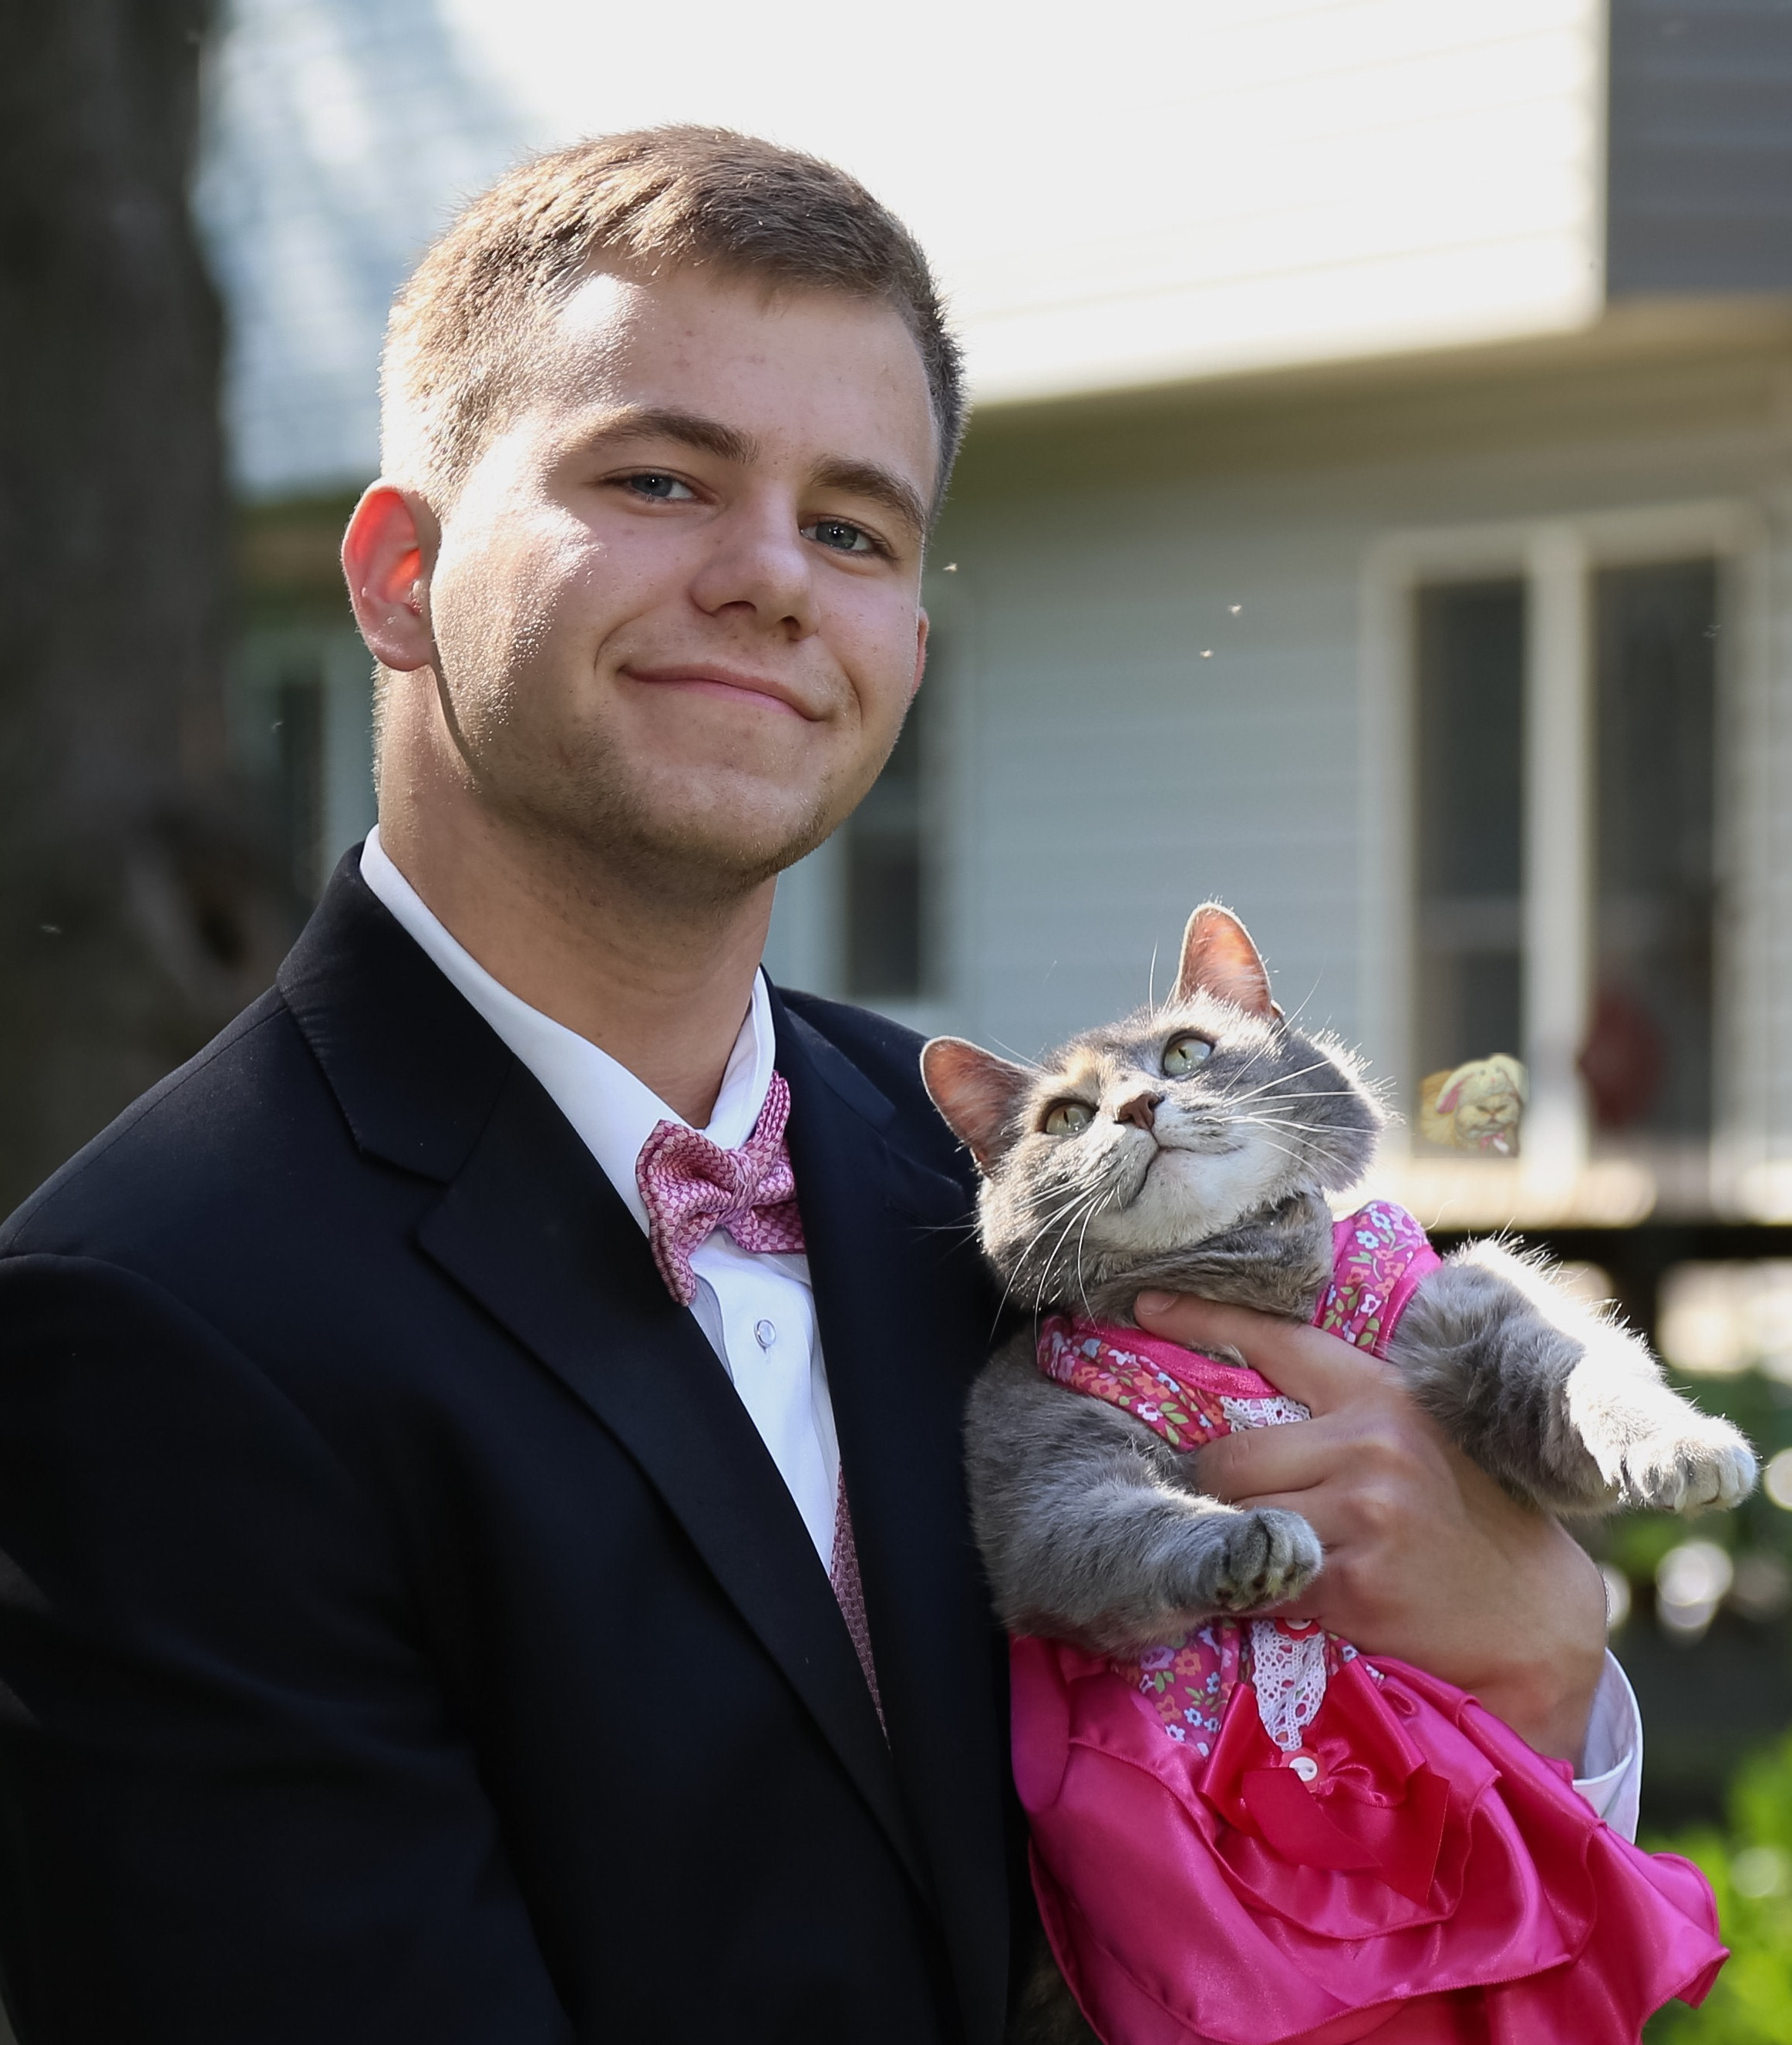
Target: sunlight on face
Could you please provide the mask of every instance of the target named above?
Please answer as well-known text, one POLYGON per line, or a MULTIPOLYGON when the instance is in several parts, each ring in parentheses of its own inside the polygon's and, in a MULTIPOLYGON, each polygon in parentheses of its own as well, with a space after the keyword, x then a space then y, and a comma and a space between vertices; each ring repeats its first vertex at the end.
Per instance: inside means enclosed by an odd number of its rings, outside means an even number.
POLYGON ((861 797, 889 752, 918 677, 927 626, 918 600, 925 510, 934 487, 937 449, 923 368, 908 329, 892 309, 831 294, 779 295, 673 271, 652 279, 597 275, 575 291, 547 333, 534 393, 485 447, 445 516, 430 596, 445 716, 471 784, 488 803, 621 858, 684 861, 724 890, 763 879, 819 842, 861 797))

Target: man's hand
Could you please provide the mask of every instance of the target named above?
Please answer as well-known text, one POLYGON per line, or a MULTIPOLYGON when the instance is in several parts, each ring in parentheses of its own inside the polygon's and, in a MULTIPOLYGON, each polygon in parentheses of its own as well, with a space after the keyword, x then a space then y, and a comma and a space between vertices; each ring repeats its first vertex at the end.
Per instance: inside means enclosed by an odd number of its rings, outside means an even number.
POLYGON ((1277 1609, 1289 1617, 1313 1617, 1365 1651, 1401 1658, 1471 1693, 1541 1754, 1579 1762, 1591 1705, 1604 1663, 1604 1589, 1594 1562, 1558 1523, 1516 1502, 1453 1446, 1407 1396, 1395 1368, 1330 1334, 1242 1308, 1150 1292, 1135 1303, 1139 1321, 1150 1332, 1197 1350, 1229 1345, 1281 1391, 1311 1408, 1309 1423, 1238 1432, 1197 1452, 1201 1488, 1227 1502, 1298 1511, 1318 1533, 1325 1550, 1324 1569, 1304 1596, 1277 1609))

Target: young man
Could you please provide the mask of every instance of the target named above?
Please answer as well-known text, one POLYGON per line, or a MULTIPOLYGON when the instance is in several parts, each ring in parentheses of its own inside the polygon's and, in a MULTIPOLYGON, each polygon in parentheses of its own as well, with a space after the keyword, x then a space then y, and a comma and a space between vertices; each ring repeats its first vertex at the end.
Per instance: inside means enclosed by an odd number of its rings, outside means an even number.
MULTIPOLYGON (((996 2045, 1028 1906, 1006 1762, 1003 1647, 987 1614, 959 1485, 959 1415, 996 1312, 967 1234, 970 1173, 920 1091, 915 1038, 877 1017, 771 988, 757 970, 776 876, 846 817, 886 759, 923 668, 922 549, 962 425, 958 363, 920 252, 861 189, 830 168, 735 137, 676 129, 584 144, 514 173, 473 206, 422 264, 395 311, 385 370, 385 478, 363 497, 343 548, 355 613, 380 667, 379 832, 345 862, 272 992, 56 1177, 0 1240, 0 1760, 6 1985, 25 2045, 359 2045, 825 2039, 996 2045)), ((1355 1638, 1468 1681, 1543 1746, 1579 1755, 1602 1665, 1602 1604, 1590 1564, 1443 1449, 1377 1367, 1320 1336, 1188 1303, 1154 1323, 1178 1337, 1222 1336, 1324 1411, 1273 1466, 1239 1442, 1212 1474, 1235 1496, 1295 1488, 1331 1552, 1316 1608, 1355 1638)))

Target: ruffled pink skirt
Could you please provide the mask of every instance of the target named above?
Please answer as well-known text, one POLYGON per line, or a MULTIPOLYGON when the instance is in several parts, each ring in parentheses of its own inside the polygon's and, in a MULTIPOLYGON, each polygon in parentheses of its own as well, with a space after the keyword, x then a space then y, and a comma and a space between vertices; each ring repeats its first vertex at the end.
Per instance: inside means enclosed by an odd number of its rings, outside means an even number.
POLYGON ((1106 2045, 1337 2045, 1367 2037, 1397 2045, 1630 2045, 1649 2014, 1674 1996, 1698 2002, 1724 1960, 1710 1891, 1697 1870, 1675 1856, 1646 1854, 1610 1831, 1572 1786, 1568 1765, 1543 1761, 1467 1694, 1397 1662, 1355 1657, 1335 1665, 1296 1756, 1269 1738, 1251 1681, 1230 1683, 1203 1739, 1166 1737, 1165 1715, 1111 1662, 1062 1644, 1023 1638, 1012 1643, 1014 1756, 1017 1786, 1032 1825, 1034 1880, 1048 1936, 1068 1983, 1106 2045))

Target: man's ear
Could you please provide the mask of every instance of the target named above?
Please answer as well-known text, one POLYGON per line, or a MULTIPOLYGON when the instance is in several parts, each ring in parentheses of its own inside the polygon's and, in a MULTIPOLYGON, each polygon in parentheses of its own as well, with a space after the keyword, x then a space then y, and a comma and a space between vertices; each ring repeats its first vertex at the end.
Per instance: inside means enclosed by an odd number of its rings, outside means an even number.
POLYGON ((391 483, 376 481, 364 492, 350 518, 341 548, 342 564, 358 626, 368 646, 383 667, 397 672, 413 672, 433 662, 434 650, 428 602, 429 577, 433 568, 440 534, 434 516, 422 498, 391 483))
POLYGON ((929 1096, 948 1124, 970 1151, 980 1169, 986 1173, 1011 1117, 1031 1084, 1032 1074, 1027 1069, 961 1039, 944 1036, 928 1042, 921 1054, 922 1074, 929 1096))
POLYGON ((1268 974, 1260 955, 1242 922, 1221 905, 1210 902, 1198 907, 1188 922, 1183 940, 1175 998, 1182 1001, 1202 991, 1261 1017, 1280 1017, 1281 1011, 1273 999, 1268 974))

